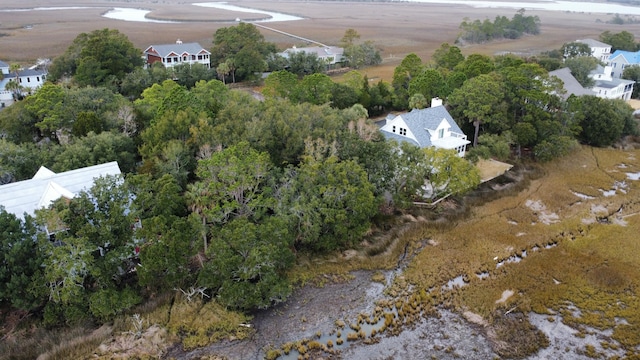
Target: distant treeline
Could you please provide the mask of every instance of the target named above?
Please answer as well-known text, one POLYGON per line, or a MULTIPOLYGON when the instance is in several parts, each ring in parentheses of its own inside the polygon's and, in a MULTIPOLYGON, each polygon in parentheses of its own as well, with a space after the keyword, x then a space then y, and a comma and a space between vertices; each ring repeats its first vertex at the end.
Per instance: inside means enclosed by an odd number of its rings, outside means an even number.
POLYGON ((515 39, 519 38, 524 34, 530 34, 537 35, 540 31, 540 20, 538 16, 524 16, 525 10, 521 8, 510 21, 506 16, 496 16, 495 21, 491 22, 488 18, 483 21, 477 20, 471 21, 466 17, 460 25, 461 33, 456 42, 459 43, 481 43, 503 38, 510 39, 515 39))

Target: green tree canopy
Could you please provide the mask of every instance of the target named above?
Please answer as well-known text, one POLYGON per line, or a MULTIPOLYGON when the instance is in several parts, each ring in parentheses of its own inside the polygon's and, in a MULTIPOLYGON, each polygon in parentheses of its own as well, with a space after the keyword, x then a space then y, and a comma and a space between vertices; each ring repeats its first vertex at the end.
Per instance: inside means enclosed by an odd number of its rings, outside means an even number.
POLYGON ((638 47, 633 34, 627 31, 622 31, 618 33, 612 33, 607 30, 600 34, 600 41, 601 41, 612 46, 612 52, 617 50, 632 51, 637 51, 638 47))
POLYGON ((576 112, 580 121, 579 123, 582 129, 578 137, 580 141, 589 145, 601 147, 609 146, 619 139, 622 135, 625 124, 625 116, 631 116, 632 110, 628 109, 626 114, 616 109, 616 102, 612 100, 599 98, 595 96, 582 96, 573 100, 570 104, 570 109, 576 112))
POLYGON ((570 69, 572 74, 575 78, 583 87, 588 88, 592 87, 595 83, 594 79, 590 77, 590 72, 598 67, 599 61, 595 57, 589 56, 583 56, 577 57, 569 58, 565 60, 565 65, 570 69))
POLYGON ((240 80, 254 77, 254 73, 259 72, 264 72, 267 68, 266 58, 277 51, 274 44, 265 41, 264 37, 259 31, 257 27, 250 23, 242 22, 236 26, 221 28, 217 30, 213 36, 213 46, 211 50, 211 62, 212 68, 216 69, 219 64, 232 60, 234 65, 231 71, 234 77, 234 83, 236 78, 240 80))
POLYGON ((137 67, 142 66, 141 50, 135 48, 126 36, 117 30, 105 28, 101 30, 95 30, 90 33, 83 33, 77 36, 71 45, 61 57, 54 59, 49 73, 51 80, 55 81, 66 76, 73 76, 75 81, 82 86, 98 86, 107 85, 114 78, 119 81, 123 79, 127 73, 131 72, 137 67))
POLYGON ((359 164, 352 160, 340 161, 334 155, 324 159, 306 159, 299 168, 289 173, 283 186, 280 213, 291 218, 297 248, 323 252, 354 246, 364 233, 370 226, 370 219, 377 211, 377 202, 373 193, 373 187, 367 178, 367 174, 359 164))
POLYGON ((43 256, 39 249, 36 237, 36 228, 32 218, 28 216, 23 220, 5 211, 4 207, 0 205, 0 303, 9 305, 15 309, 30 310, 42 304, 45 296, 44 285, 41 281, 43 256))

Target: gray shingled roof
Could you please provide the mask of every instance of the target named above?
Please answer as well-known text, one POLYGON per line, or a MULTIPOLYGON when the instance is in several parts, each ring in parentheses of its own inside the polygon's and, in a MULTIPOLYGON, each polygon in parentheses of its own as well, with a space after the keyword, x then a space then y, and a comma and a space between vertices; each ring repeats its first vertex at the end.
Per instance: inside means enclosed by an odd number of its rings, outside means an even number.
POLYGON ((611 47, 611 45, 605 43, 589 38, 585 39, 581 39, 576 41, 582 43, 589 45, 591 47, 611 47))
POLYGON ((150 51, 152 49, 156 51, 162 58, 166 57, 173 52, 179 55, 186 53, 192 55, 197 54, 204 50, 208 53, 210 52, 205 49, 198 43, 173 43, 175 44, 170 44, 152 45, 144 51, 145 53, 150 51))
POLYGON ((444 118, 450 123, 452 132, 462 133, 462 131, 448 112, 444 106, 437 106, 424 109, 413 109, 411 112, 401 115, 403 119, 406 123, 409 129, 414 135, 422 147, 432 146, 430 133, 424 130, 435 130, 444 118))
POLYGON ((398 141, 408 141, 422 147, 427 147, 432 146, 430 130, 435 131, 444 118, 450 125, 452 132, 464 134, 455 121, 448 112, 444 106, 436 106, 423 109, 413 109, 411 112, 400 115, 406 124, 408 128, 418 141, 417 143, 407 137, 385 131, 383 131, 384 136, 389 139, 394 139, 398 141))
POLYGON ((571 95, 579 96, 584 95, 594 95, 593 91, 584 88, 575 78, 571 73, 571 70, 568 68, 563 68, 549 72, 549 76, 555 76, 562 80, 564 84, 564 88, 568 92, 562 96, 566 99, 571 95))
POLYGON ((47 73, 43 70, 33 69, 24 69, 26 70, 22 70, 18 71, 18 75, 21 77, 26 76, 39 76, 44 75, 47 73))
POLYGON ((6 63, 0 60, 0 68, 3 67, 8 67, 10 66, 6 63))

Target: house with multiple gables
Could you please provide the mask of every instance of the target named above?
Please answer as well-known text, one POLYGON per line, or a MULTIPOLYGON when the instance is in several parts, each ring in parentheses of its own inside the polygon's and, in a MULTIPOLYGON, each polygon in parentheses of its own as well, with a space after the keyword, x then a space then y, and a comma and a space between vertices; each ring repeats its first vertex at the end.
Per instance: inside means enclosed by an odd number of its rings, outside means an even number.
POLYGON ((46 80, 47 72, 44 70, 36 67, 28 69, 22 69, 18 70, 17 74, 10 72, 10 65, 0 60, 0 71, 2 74, 2 80, 0 80, 0 108, 13 104, 15 92, 12 90, 7 90, 6 86, 8 83, 17 81, 21 88, 17 91, 22 95, 31 93, 44 84, 46 80))
POLYGON ((379 129, 387 139, 393 139, 399 142, 405 141, 422 148, 432 147, 455 150, 460 157, 464 157, 467 147, 470 142, 443 105, 441 99, 436 98, 432 100, 431 108, 419 109, 414 109, 410 112, 398 115, 388 115, 385 124, 379 129))
POLYGON ((590 77, 594 79, 595 83, 591 90, 599 97, 609 99, 617 99, 630 100, 633 92, 635 81, 618 78, 612 76, 613 71, 610 65, 604 66, 598 65, 597 68, 590 73, 590 77))
POLYGON ((144 52, 145 62, 145 66, 150 66, 158 61, 168 68, 180 65, 189 64, 201 64, 209 68, 210 66, 210 55, 212 54, 198 43, 184 43, 179 39, 173 44, 150 45, 144 52))
POLYGON ((611 72, 611 76, 615 78, 620 78, 623 74, 624 70, 627 66, 636 65, 640 65, 640 51, 633 52, 627 51, 617 50, 611 54, 608 61, 608 65, 612 68, 611 72))
POLYGON ((0 185, 0 205, 4 206, 5 210, 19 218, 23 218, 24 214, 34 216, 36 210, 48 207, 54 201, 60 198, 72 199, 82 191, 87 191, 93 186, 95 179, 109 175, 118 175, 122 174, 116 161, 107 163, 73 170, 60 173, 56 173, 43 166, 38 170, 32 179, 0 185))
POLYGON ((590 77, 595 80, 593 88, 584 88, 575 78, 572 74, 569 68, 563 68, 549 72, 549 76, 554 76, 562 80, 566 92, 562 95, 565 100, 572 95, 576 96, 589 95, 607 99, 617 99, 630 100, 635 82, 634 81, 611 77, 611 67, 598 65, 597 68, 590 73, 590 77))
POLYGON ((607 63, 611 54, 612 46, 602 42, 592 39, 588 38, 586 39, 576 40, 576 42, 586 44, 590 47, 591 51, 591 56, 596 58, 603 63, 607 63))
POLYGON ((337 63, 343 62, 344 56, 344 48, 331 46, 300 47, 300 48, 294 46, 294 47, 287 49, 280 53, 280 55, 288 59, 291 54, 303 52, 307 54, 315 54, 318 58, 322 60, 328 65, 333 65, 337 63))

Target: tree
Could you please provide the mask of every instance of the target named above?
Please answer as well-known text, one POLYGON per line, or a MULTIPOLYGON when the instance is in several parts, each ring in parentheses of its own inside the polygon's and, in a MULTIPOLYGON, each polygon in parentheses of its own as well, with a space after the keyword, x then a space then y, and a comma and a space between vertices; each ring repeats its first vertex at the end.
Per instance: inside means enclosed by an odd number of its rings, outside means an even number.
POLYGON ((618 50, 631 51, 635 51, 638 49, 638 45, 636 44, 634 35, 628 31, 624 31, 617 33, 613 34, 609 31, 605 31, 600 34, 600 41, 601 41, 612 46, 612 52, 618 50))
POLYGON ((28 98, 25 107, 28 111, 32 113, 37 120, 36 126, 44 133, 44 136, 50 136, 56 140, 58 136, 55 132, 62 128, 68 128, 71 122, 68 118, 68 113, 63 102, 66 96, 64 91, 60 86, 49 83, 45 83, 42 87, 37 90, 36 93, 28 98))
POLYGON ((159 84, 170 78, 169 73, 162 63, 157 62, 146 68, 137 68, 125 75, 121 83, 119 92, 123 95, 128 97, 132 101, 140 97, 143 91, 155 84, 159 84))
POLYGON ((354 28, 350 28, 345 31, 345 32, 340 42, 340 46, 346 48, 350 46, 354 45, 355 41, 360 39, 360 35, 354 28))
POLYGON ((428 107, 429 103, 425 96, 421 93, 420 94, 419 92, 412 95, 409 100, 409 107, 412 109, 423 109, 428 107))
POLYGON ((489 56, 478 54, 471 54, 463 61, 459 63, 455 66, 454 70, 463 73, 469 79, 478 76, 482 74, 487 74, 493 71, 495 67, 493 60, 489 56))
POLYGON ((430 193, 428 197, 433 198, 439 198, 443 196, 463 194, 477 187, 481 181, 479 171, 474 165, 467 160, 458 156, 456 151, 452 150, 438 149, 432 147, 423 149, 423 152, 426 157, 426 162, 428 171, 425 184, 430 193))
POLYGON ((324 74, 317 73, 305 76, 299 84, 295 95, 294 100, 298 102, 308 102, 312 104, 319 105, 325 104, 329 102, 331 98, 331 91, 334 84, 330 77, 324 74))
POLYGON ((271 98, 277 97, 282 98, 290 98, 298 84, 298 80, 296 75, 286 70, 280 70, 272 73, 265 79, 262 94, 271 98))
POLYGON ((401 64, 394 69, 392 84, 396 98, 394 105, 399 108, 406 108, 409 96, 408 91, 410 81, 415 77, 422 72, 423 68, 422 60, 415 54, 413 53, 408 55, 402 60, 401 64))
POLYGON ((331 92, 331 106, 335 108, 341 109, 345 109, 350 107, 357 103, 358 103, 359 97, 358 92, 352 88, 347 85, 340 83, 334 83, 331 92))
POLYGON ((18 83, 20 82, 10 80, 10 81, 6 83, 5 88, 5 90, 13 92, 12 93, 12 95, 13 99, 17 101, 22 99, 22 94, 24 90, 23 86, 18 83))
POLYGON ((53 210, 36 211, 37 220, 41 224, 52 224, 51 219, 57 219, 64 225, 65 231, 57 232, 55 244, 47 239, 39 243, 46 255, 44 266, 44 279, 48 286, 50 301, 47 311, 65 311, 64 317, 69 321, 77 321, 90 314, 102 321, 106 321, 142 300, 123 280, 135 266, 135 249, 140 241, 134 234, 137 214, 131 206, 132 195, 120 177, 110 176, 96 179, 91 189, 68 201, 60 199, 53 204, 53 210), (67 313, 65 308, 78 309, 71 313, 67 313))
POLYGON ((53 81, 66 76, 74 76, 75 81, 81 86, 100 86, 107 85, 114 78, 121 81, 127 74, 143 64, 141 51, 134 46, 125 35, 114 29, 105 28, 101 30, 95 30, 90 33, 82 33, 75 38, 72 44, 61 57, 54 59, 50 74, 53 81))
POLYGON ((288 61, 289 66, 288 71, 301 77, 312 74, 317 73, 322 73, 325 69, 327 65, 323 60, 318 57, 316 53, 308 53, 304 51, 296 51, 289 54, 288 61))
POLYGON ((590 71, 595 70, 599 63, 597 59, 591 56, 583 56, 579 57, 570 58, 565 60, 565 65, 571 69, 571 73, 576 79, 583 87, 588 88, 592 87, 595 83, 594 79, 590 77, 590 71))
POLYGON ((640 86, 636 85, 640 82, 640 65, 633 65, 625 67, 622 77, 623 79, 632 80, 636 82, 633 89, 632 98, 636 99, 640 97, 640 86))
POLYGON ((137 149, 133 139, 121 133, 109 132, 103 132, 99 134, 91 132, 84 137, 74 139, 67 145, 62 148, 59 153, 55 154, 52 170, 58 172, 62 172, 105 163, 113 161, 117 161, 119 166, 123 172, 127 173, 134 172, 138 160, 136 156, 137 149))
POLYGON ((199 285, 212 289, 221 303, 228 307, 243 310, 250 310, 256 308, 265 308, 285 300, 292 291, 285 273, 293 264, 294 256, 291 250, 291 236, 285 223, 282 218, 272 216, 259 223, 255 223, 244 217, 234 219, 220 228, 216 229, 209 253, 211 259, 200 272, 198 279, 199 285))
POLYGON ((209 223, 222 224, 234 218, 241 217, 260 219, 268 209, 272 200, 270 196, 271 164, 268 154, 252 149, 247 142, 242 142, 222 151, 214 153, 210 158, 198 161, 197 176, 206 186, 208 199, 207 208, 203 211, 207 218, 209 223))
POLYGON ((222 79, 223 83, 226 84, 226 76, 230 75, 231 69, 228 63, 226 62, 221 62, 216 68, 216 72, 218 76, 218 78, 222 79))
POLYGON ((306 158, 298 169, 291 169, 281 190, 282 198, 279 214, 287 215, 292 220, 292 230, 295 235, 296 248, 322 252, 346 248, 354 245, 370 227, 370 219, 377 211, 377 203, 373 193, 373 187, 368 181, 366 172, 353 160, 340 161, 334 156, 322 159, 306 158))
POLYGON ((381 63, 382 61, 379 50, 377 49, 372 41, 365 41, 364 43, 351 45, 345 48, 343 56, 348 66, 357 69, 366 66, 377 65, 381 63))
POLYGON ((269 55, 276 52, 276 46, 272 43, 266 42, 263 36, 253 24, 242 22, 236 26, 217 29, 213 37, 213 46, 211 50, 211 65, 216 70, 219 64, 232 60, 234 65, 228 64, 234 77, 233 82, 235 82, 236 78, 243 79, 255 77, 255 74, 266 70, 268 66, 266 60, 269 55))
POLYGON ((432 59, 435 63, 436 67, 445 69, 452 70, 461 62, 465 59, 460 50, 457 46, 452 46, 447 43, 442 43, 440 47, 436 50, 432 56, 432 59))
POLYGON ((206 66, 197 62, 196 64, 183 64, 176 66, 172 67, 171 70, 173 73, 173 77, 174 81, 188 89, 193 88, 197 82, 202 81, 208 81, 213 79, 217 74, 206 66))
MULTIPOLYGON (((619 139, 622 135, 625 124, 625 113, 621 111, 616 111, 616 103, 612 100, 599 98, 595 96, 582 96, 571 101, 570 105, 570 109, 577 114, 582 130, 578 137, 580 141, 589 145, 601 147, 609 146, 619 139)), ((632 111, 629 107, 627 115, 629 117, 632 111)))
POLYGON ((458 119, 464 118, 473 124, 475 130, 474 134, 473 147, 477 145, 479 131, 481 124, 502 121, 505 117, 506 105, 504 101, 504 95, 500 76, 495 74, 483 74, 468 80, 464 84, 461 88, 457 89, 449 96, 448 103, 451 106, 454 117, 458 119))
POLYGON ((23 220, 5 211, 4 207, 0 205, 0 303, 7 304, 16 309, 31 310, 44 302, 44 295, 41 282, 43 255, 39 250, 36 238, 36 228, 32 218, 28 216, 23 220))
POLYGON ((591 49, 589 45, 585 43, 581 42, 571 42, 563 44, 560 50, 564 55, 564 59, 570 58, 587 56, 591 56, 591 49))
POLYGON ((422 73, 411 79, 408 89, 409 96, 419 93, 422 94, 427 101, 436 97, 440 97, 444 98, 448 93, 445 80, 440 72, 434 69, 425 69, 422 73))

